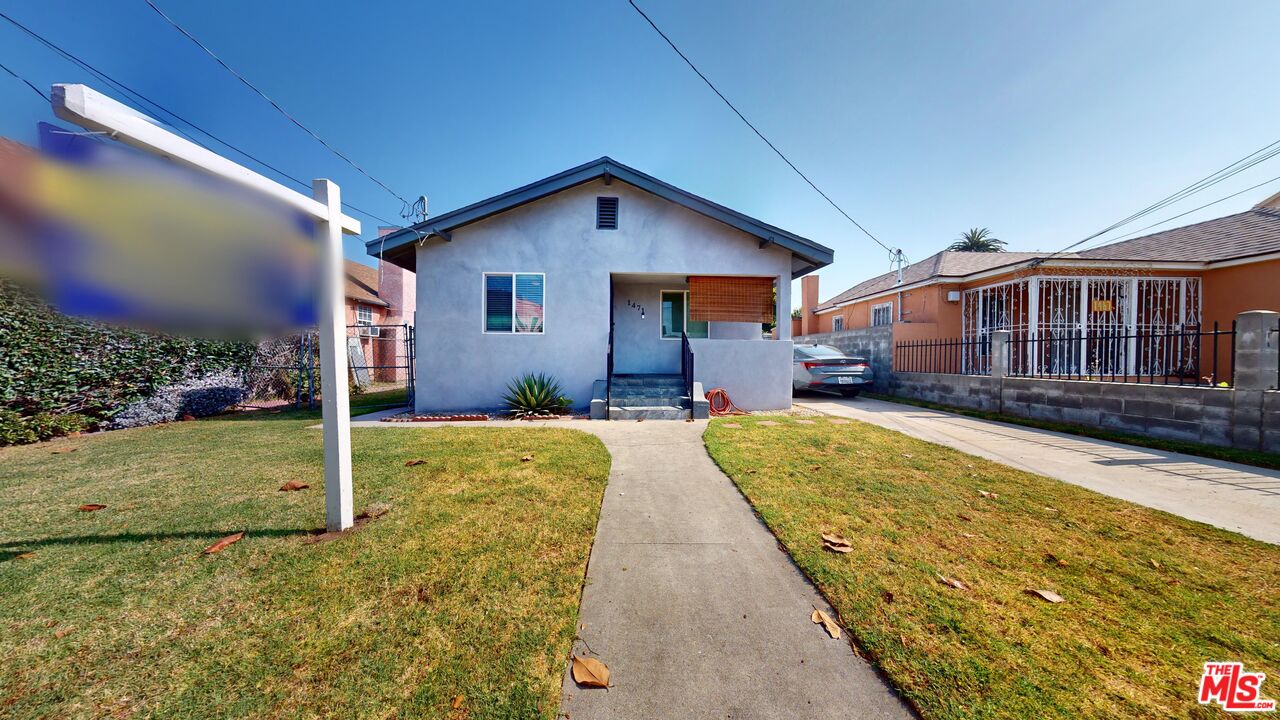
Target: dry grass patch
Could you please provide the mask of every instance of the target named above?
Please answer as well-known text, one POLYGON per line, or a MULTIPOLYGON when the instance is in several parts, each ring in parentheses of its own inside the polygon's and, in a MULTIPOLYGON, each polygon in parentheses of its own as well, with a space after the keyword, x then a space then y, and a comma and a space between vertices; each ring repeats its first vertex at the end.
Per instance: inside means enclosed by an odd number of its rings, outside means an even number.
MULTIPOLYGON (((704 438, 715 461, 732 477, 795 560, 827 596, 858 643, 927 718, 1017 718, 1214 717, 1216 712, 1195 702, 1203 662, 1241 659, 1249 669, 1280 679, 1280 548, 984 460, 865 423, 803 425, 778 417, 782 425, 770 427, 751 417, 734 419, 741 430, 713 421, 704 438), (852 548, 847 554, 823 550, 821 532, 844 536, 852 548), (1043 589, 1059 593, 1066 601, 1056 605, 1026 592, 1043 589), (938 576, 960 581, 965 590, 945 583, 938 576)), ((1280 686, 1268 679, 1265 695, 1280 696, 1280 686)))
POLYGON ((584 433, 546 428, 355 429, 353 433, 356 509, 386 503, 389 513, 332 542, 307 543, 311 531, 324 525, 321 438, 314 413, 283 412, 174 424, 0 450, 0 668, 0 717, 555 717, 564 665, 574 634, 580 588, 611 460, 600 441, 584 433), (199 555, 213 540, 243 529, 246 538, 215 555, 199 555), (291 493, 277 490, 287 479, 310 483, 310 489, 291 493), (97 512, 77 513, 75 507, 88 501, 108 505, 97 512))

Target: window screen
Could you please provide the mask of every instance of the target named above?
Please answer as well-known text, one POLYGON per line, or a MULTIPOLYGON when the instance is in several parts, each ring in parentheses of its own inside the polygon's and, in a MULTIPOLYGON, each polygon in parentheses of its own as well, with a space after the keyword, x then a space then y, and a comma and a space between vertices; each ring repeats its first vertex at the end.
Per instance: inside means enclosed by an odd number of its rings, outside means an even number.
POLYGON ((545 276, 540 273, 484 273, 484 331, 491 333, 542 333, 544 329, 544 294, 545 276))

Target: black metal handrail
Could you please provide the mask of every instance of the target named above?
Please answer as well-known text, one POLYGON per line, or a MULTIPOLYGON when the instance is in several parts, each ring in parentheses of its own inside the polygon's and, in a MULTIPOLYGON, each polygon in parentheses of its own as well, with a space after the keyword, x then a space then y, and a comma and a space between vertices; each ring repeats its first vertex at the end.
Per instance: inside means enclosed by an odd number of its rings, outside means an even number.
POLYGON ((611 325, 608 335, 606 367, 606 394, 605 419, 610 419, 612 377, 614 373, 614 332, 611 325))
POLYGON ((681 367, 682 378, 685 390, 685 395, 690 398, 691 408, 694 400, 693 395, 694 369, 694 355, 687 335, 682 331, 681 338, 682 344, 681 367))

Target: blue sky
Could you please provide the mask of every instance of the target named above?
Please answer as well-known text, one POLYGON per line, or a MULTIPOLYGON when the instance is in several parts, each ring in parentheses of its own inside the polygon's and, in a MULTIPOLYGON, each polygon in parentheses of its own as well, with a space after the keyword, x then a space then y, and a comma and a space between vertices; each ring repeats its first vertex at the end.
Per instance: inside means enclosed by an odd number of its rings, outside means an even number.
MULTIPOLYGON (((1279 138, 1280 96, 1272 90, 1280 57, 1271 2, 920 2, 642 1, 641 6, 758 126, 843 207, 880 238, 918 261, 942 248, 968 226, 988 226, 1014 250, 1058 249, 1279 138)), ((428 195, 434 215, 606 154, 694 192, 835 248, 837 264, 822 271, 822 298, 888 269, 888 256, 818 197, 729 111, 622 0, 531 3, 156 2, 285 107, 403 196, 428 195)), ((125 83, 297 177, 334 177, 350 202, 394 220, 401 204, 333 156, 233 79, 138 0, 101 3, 52 1, 0 3, 6 13, 125 83)), ((0 60, 43 88, 56 81, 102 84, 0 21, 0 60)), ((0 134, 33 143, 36 122, 52 116, 28 88, 0 73, 0 134)), ((1280 174, 1280 159, 1274 159, 1126 229, 1133 230, 1280 174)), ((1175 225, 1237 211, 1280 189, 1280 181, 1181 219, 1175 225)), ((347 255, 363 258, 361 244, 351 240, 347 255)), ((363 217, 369 236, 378 222, 363 217)))

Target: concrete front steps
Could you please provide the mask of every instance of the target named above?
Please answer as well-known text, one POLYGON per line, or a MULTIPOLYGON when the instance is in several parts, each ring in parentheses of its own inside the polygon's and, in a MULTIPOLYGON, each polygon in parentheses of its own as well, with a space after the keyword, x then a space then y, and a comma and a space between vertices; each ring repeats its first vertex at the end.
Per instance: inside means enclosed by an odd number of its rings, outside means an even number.
POLYGON ((700 383, 695 383, 693 398, 686 396, 682 376, 665 374, 614 374, 609 395, 610 406, 606 409, 606 383, 602 380, 596 380, 591 405, 591 418, 596 419, 627 420, 651 419, 656 420, 682 420, 707 416, 707 404, 702 395, 700 383))

